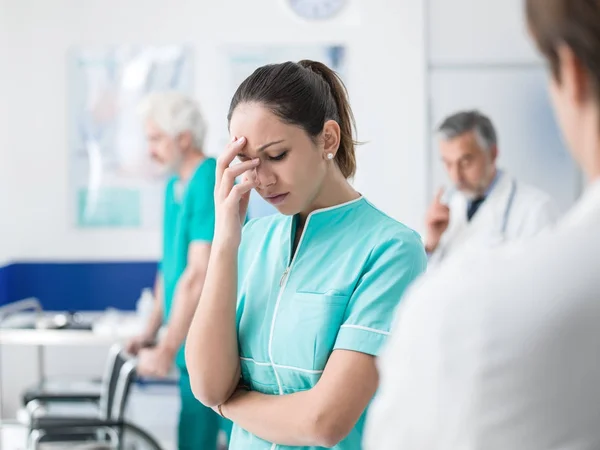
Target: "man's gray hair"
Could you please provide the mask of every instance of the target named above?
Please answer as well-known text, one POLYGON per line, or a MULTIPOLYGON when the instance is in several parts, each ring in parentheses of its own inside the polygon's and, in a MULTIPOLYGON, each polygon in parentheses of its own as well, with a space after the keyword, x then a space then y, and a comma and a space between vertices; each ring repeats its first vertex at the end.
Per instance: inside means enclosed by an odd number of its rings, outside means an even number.
POLYGON ((148 95, 141 103, 139 107, 139 112, 144 120, 151 120, 164 132, 173 138, 184 132, 190 132, 193 138, 194 144, 197 150, 203 150, 204 141, 206 136, 207 128, 198 104, 193 98, 179 92, 171 91, 164 92, 155 92, 148 95))
POLYGON ((476 110, 458 112, 446 118, 437 129, 438 135, 445 140, 449 140, 469 132, 473 131, 477 140, 479 145, 485 150, 490 151, 493 147, 497 146, 497 137, 495 129, 490 119, 476 110))

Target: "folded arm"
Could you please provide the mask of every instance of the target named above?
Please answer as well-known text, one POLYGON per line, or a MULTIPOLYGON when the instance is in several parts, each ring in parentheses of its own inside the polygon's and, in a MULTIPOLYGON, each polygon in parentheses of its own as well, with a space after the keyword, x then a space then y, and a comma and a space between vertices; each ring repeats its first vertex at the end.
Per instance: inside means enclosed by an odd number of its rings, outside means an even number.
POLYGON ((377 390, 378 378, 374 357, 367 354, 344 350, 336 350, 332 354, 319 382, 310 390, 282 396, 261 394, 257 392, 238 391, 221 408, 224 415, 242 428, 263 439, 280 445, 297 446, 315 446, 330 447, 335 445, 346 437, 356 424, 377 390))

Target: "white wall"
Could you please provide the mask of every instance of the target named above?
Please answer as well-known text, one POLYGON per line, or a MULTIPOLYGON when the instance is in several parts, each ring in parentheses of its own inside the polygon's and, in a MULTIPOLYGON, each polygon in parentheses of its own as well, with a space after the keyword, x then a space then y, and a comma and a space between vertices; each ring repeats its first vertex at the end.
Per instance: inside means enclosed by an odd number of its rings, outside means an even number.
MULTIPOLYGON (((10 162, 8 159, 7 134, 7 126, 8 104, 5 100, 8 86, 3 80, 0 84, 0 217, 3 217, 0 221, 0 267, 4 266, 10 259, 11 253, 9 247, 11 239, 9 234, 13 228, 9 224, 11 220, 8 208, 8 202, 7 198, 10 187, 10 175, 11 177, 10 162)), ((6 71, 9 64, 7 57, 7 13, 6 15, 4 0, 0 0, 0 73, 6 71)))
MULTIPOLYGON (((347 45, 349 52, 349 88, 358 123, 360 139, 369 142, 361 148, 356 186, 373 201, 391 215, 415 227, 419 226, 424 208, 425 176, 425 58, 423 32, 424 10, 422 1, 350 0, 346 13, 332 22, 319 25, 300 21, 291 14, 283 0, 224 1, 176 0, 169 2, 158 0, 2 0, 6 10, 5 32, 8 38, 8 59, 12 64, 3 71, 3 85, 11 88, 4 96, 11 112, 7 120, 6 148, 11 149, 8 162, 11 171, 18 176, 12 197, 17 225, 12 230, 15 257, 19 259, 117 259, 156 258, 161 250, 158 232, 76 230, 71 226, 67 190, 68 186, 66 100, 66 53, 73 46, 98 46, 126 43, 157 44, 190 43, 195 51, 196 93, 208 115, 212 130, 225 129, 225 118, 209 112, 222 110, 229 100, 220 98, 216 87, 220 74, 214 67, 220 46, 227 43, 340 42, 347 45)), ((215 131, 209 138, 212 152, 217 153, 215 131)))
POLYGON ((484 64, 514 64, 539 62, 540 58, 527 34, 524 13, 525 0, 495 0, 491 1, 471 0, 428 0, 429 44, 430 59, 433 65, 484 64))

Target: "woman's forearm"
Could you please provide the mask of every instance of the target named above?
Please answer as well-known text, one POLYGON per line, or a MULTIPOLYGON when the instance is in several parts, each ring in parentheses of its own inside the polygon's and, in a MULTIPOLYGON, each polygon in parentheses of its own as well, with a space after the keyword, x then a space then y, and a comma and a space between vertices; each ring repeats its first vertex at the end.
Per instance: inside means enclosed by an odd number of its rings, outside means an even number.
POLYGON ((267 395, 256 392, 238 391, 221 408, 222 414, 247 431, 267 441, 280 445, 301 446, 332 447, 344 439, 356 425, 375 393, 378 383, 378 374, 373 356, 353 351, 335 350, 330 357, 323 373, 316 385, 308 390, 286 395, 267 395))
POLYGON ((239 381, 240 371, 236 325, 237 269, 237 246, 214 242, 211 253, 203 289, 186 341, 186 364, 189 372, 192 389, 197 398, 207 406, 215 406, 224 402, 231 396, 239 381))
POLYGON ((267 395, 256 392, 238 391, 221 408, 223 415, 242 428, 264 440, 281 445, 292 446, 311 446, 328 447, 334 445, 344 437, 337 434, 338 430, 327 420, 318 400, 312 391, 307 391, 286 395, 267 395))

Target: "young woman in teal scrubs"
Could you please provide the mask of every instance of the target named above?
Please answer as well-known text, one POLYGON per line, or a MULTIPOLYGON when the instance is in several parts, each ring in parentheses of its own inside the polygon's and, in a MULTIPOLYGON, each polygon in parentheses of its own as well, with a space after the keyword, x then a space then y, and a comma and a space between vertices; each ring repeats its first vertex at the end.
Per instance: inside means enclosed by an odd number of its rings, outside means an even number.
POLYGON ((241 84, 232 100, 228 118, 232 141, 217 163, 215 194, 216 221, 215 234, 203 291, 188 334, 185 354, 193 392, 199 400, 234 422, 230 450, 315 449, 319 448, 360 449, 365 412, 378 386, 375 358, 388 335, 395 310, 407 286, 426 269, 426 255, 417 233, 382 213, 346 181, 355 173, 353 118, 345 90, 337 75, 323 64, 311 61, 262 66, 241 84), (280 213, 242 225, 252 188, 278 209, 280 213), (242 174, 245 180, 236 185, 233 181, 242 174))

